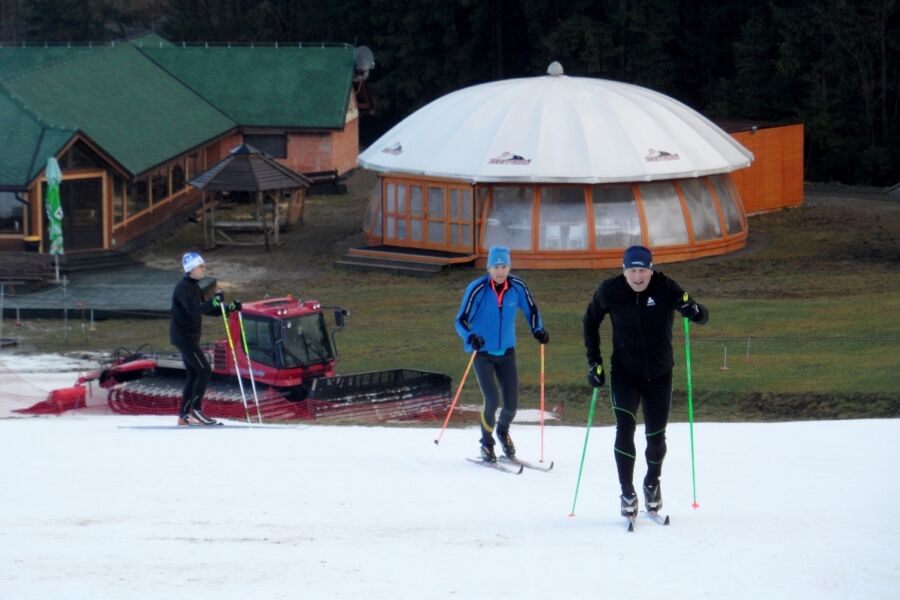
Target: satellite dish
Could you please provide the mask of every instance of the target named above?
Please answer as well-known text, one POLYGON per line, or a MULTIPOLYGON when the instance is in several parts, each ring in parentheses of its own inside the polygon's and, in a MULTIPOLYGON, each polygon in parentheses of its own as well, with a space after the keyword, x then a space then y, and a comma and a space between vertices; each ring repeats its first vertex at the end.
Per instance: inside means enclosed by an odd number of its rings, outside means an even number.
POLYGON ((375 62, 373 52, 366 46, 360 46, 355 49, 355 66, 356 70, 362 73, 365 73, 371 70, 375 66, 375 62))

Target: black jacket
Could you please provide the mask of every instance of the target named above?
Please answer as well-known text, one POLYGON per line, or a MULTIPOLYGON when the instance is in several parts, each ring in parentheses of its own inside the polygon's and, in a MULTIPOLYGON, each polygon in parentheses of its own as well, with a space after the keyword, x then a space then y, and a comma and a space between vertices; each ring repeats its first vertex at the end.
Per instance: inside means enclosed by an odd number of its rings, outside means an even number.
POLYGON ((175 287, 172 298, 170 329, 170 342, 178 348, 198 346, 201 335, 201 315, 213 315, 220 314, 221 308, 214 306, 212 300, 206 301, 197 281, 186 274, 175 287))
POLYGON ((701 325, 708 320, 708 310, 690 298, 675 281, 656 271, 652 276, 648 287, 641 293, 633 292, 623 274, 603 281, 594 294, 583 318, 584 341, 588 363, 601 363, 599 325, 608 313, 612 324, 612 364, 629 372, 649 379, 664 374, 673 368, 672 329, 675 311, 701 325))

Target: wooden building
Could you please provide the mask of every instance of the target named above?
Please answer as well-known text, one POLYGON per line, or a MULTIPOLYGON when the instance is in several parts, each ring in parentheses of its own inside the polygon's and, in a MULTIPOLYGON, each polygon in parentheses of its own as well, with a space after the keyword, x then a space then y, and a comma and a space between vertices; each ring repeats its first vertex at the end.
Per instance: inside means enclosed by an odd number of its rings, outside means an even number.
POLYGON ((63 173, 61 194, 65 251, 131 250, 177 225, 200 203, 200 193, 186 183, 225 156, 228 150, 247 141, 296 172, 343 174, 357 166, 359 113, 353 83, 360 75, 355 68, 353 47, 342 45, 240 47, 175 46, 154 35, 129 42, 97 47, 0 47, 0 218, 0 251, 47 250, 44 170, 49 157, 57 157, 63 173))
POLYGON ((746 213, 749 215, 802 205, 804 197, 804 128, 802 124, 794 123, 782 124, 747 121, 720 121, 720 126, 754 154, 754 162, 749 168, 734 172, 732 176, 743 201, 746 213))
POLYGON ((492 82, 458 90, 435 100, 399 123, 360 155, 360 166, 379 172, 363 225, 368 247, 351 249, 346 259, 470 262, 483 265, 490 245, 508 245, 518 268, 606 268, 620 265, 624 249, 637 243, 651 248, 658 264, 733 252, 745 246, 748 234, 744 194, 750 198, 753 212, 795 202, 797 198, 758 183, 783 168, 785 186, 803 178, 800 162, 783 162, 795 149, 774 155, 769 148, 777 145, 783 130, 771 128, 750 133, 753 153, 739 139, 680 102, 652 90, 620 82, 565 76, 558 63, 553 63, 545 76, 492 82))

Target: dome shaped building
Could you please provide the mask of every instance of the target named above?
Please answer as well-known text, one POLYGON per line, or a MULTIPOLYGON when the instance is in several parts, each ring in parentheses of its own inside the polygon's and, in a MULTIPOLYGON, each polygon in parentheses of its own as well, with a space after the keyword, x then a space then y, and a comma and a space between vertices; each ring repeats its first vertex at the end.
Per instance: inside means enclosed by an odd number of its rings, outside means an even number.
POLYGON ((608 80, 565 76, 557 62, 552 64, 546 76, 499 81, 465 88, 439 98, 404 119, 359 155, 359 166, 380 173, 370 199, 364 227, 367 241, 378 246, 458 254, 482 264, 489 246, 500 244, 510 247, 517 268, 591 268, 619 266, 624 247, 640 243, 652 249, 657 262, 668 262, 726 253, 745 246, 748 227, 741 199, 729 173, 750 165, 753 154, 702 115, 674 99, 642 87, 608 80))

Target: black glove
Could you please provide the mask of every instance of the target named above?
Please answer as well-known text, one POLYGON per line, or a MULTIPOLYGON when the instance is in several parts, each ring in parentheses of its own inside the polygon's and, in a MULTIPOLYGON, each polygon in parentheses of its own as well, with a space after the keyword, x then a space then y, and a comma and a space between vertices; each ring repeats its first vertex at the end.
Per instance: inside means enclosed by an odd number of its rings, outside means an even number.
POLYGON ((707 309, 702 305, 694 301, 690 300, 688 295, 685 291, 682 298, 682 303, 679 307, 680 314, 685 317, 698 324, 705 324, 708 320, 709 314, 707 309))
POLYGON ((598 388, 604 386, 606 377, 602 362, 598 363, 591 363, 587 375, 588 382, 593 387, 598 388))
POLYGON ((708 322, 709 316, 709 312, 707 308, 700 303, 695 304, 697 310, 695 316, 691 320, 698 324, 704 324, 708 322))
POLYGON ((215 292, 213 297, 212 304, 214 308, 219 308, 224 302, 224 292, 220 290, 215 292))
POLYGON ((238 300, 235 300, 230 303, 227 307, 228 312, 231 312, 240 311, 242 307, 242 303, 238 300))
POLYGON ((467 339, 468 344, 473 348, 473 350, 477 351, 484 347, 485 341, 482 337, 474 333, 470 333, 467 339))
POLYGON ((548 344, 550 340, 550 337, 547 331, 543 329, 533 332, 533 337, 541 344, 548 344))

